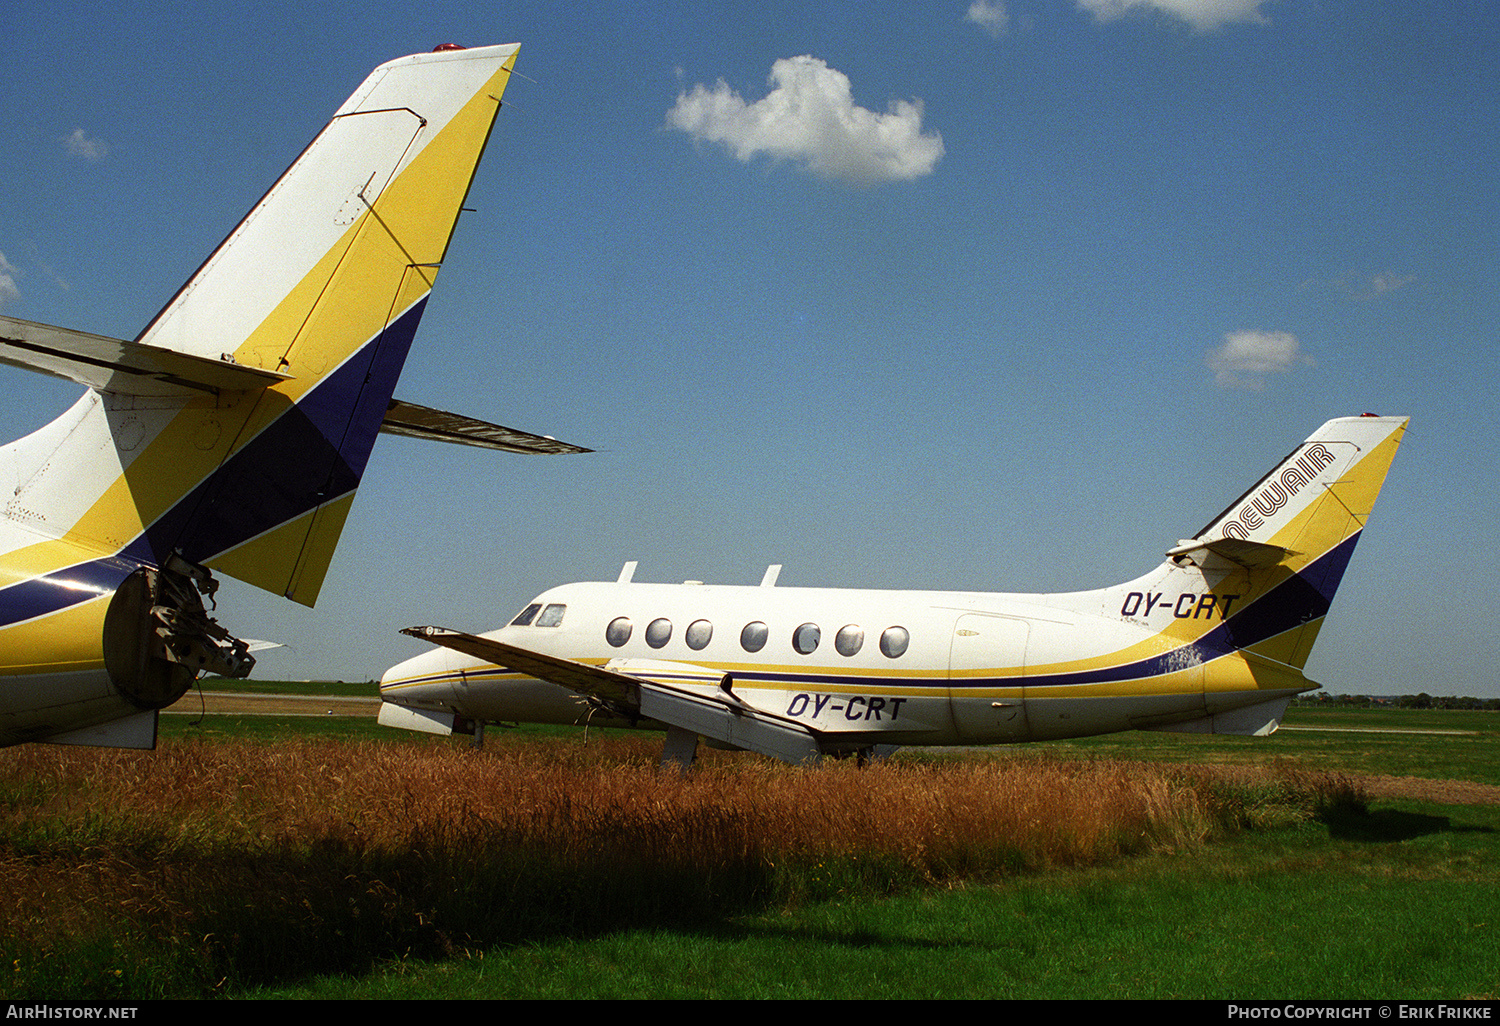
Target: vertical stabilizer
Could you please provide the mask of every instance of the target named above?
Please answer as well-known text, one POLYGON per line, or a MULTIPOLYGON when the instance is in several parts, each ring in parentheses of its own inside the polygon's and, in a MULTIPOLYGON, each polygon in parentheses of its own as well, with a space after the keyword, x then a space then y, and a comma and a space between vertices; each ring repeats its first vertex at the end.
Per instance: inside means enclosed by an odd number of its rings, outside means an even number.
POLYGON ((1197 540, 1234 539, 1276 545, 1297 552, 1322 555, 1359 531, 1369 516, 1408 423, 1408 418, 1365 416, 1330 420, 1195 536, 1197 540))
POLYGON ((1209 639, 1231 650, 1241 650, 1301 672, 1406 430, 1408 418, 1365 416, 1330 420, 1190 540, 1181 543, 1167 554, 1178 566, 1201 575, 1211 586, 1191 611, 1216 611, 1220 627, 1209 639))
POLYGON ((518 48, 505 46, 414 55, 380 66, 333 117, 332 121, 142 334, 141 343, 289 375, 287 380, 263 390, 196 400, 143 451, 127 472, 133 496, 147 499, 142 520, 149 548, 160 560, 170 551, 311 606, 318 592, 497 112, 518 48), (195 465, 212 464, 188 489, 171 495, 184 452, 195 465))
POLYGON ((0 745, 36 740, 150 745, 156 710, 168 706, 203 671, 243 677, 254 664, 248 646, 211 617, 217 583, 209 567, 311 606, 318 593, 495 118, 519 48, 511 45, 469 50, 448 47, 378 67, 281 178, 133 342, 0 318, 0 361, 68 378, 89 389, 61 418, 0 451, 0 745))

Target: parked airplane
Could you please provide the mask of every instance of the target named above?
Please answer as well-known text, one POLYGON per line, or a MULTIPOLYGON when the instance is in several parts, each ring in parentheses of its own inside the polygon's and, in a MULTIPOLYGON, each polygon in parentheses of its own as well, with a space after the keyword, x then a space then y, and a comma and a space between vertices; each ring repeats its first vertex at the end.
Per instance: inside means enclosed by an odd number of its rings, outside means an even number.
POLYGON ((666 729, 663 762, 690 763, 699 738, 800 763, 887 745, 968 745, 1064 738, 1138 729, 1265 735, 1276 729, 1291 696, 1318 687, 1301 672, 1404 432, 1407 419, 1368 416, 1330 421, 1191 539, 1178 542, 1154 571, 1119 586, 1065 595, 776 588, 774 565, 758 587, 634 584, 632 562, 614 583, 572 583, 543 592, 506 626, 479 636, 437 627, 410 628, 405 632, 443 647, 394 666, 382 679, 380 723, 436 733, 473 732, 503 720, 666 729))
POLYGON ((392 399, 392 393, 512 72, 517 45, 465 50, 451 46, 386 63, 373 72, 276 184, 133 342, 0 317, 0 362, 72 379, 90 390, 55 423, 0 449, 0 746, 33 741, 153 748, 158 710, 176 700, 201 670, 241 677, 254 665, 248 646, 208 616, 201 597, 214 598, 215 570, 310 606, 314 604, 378 430, 517 451, 578 452, 580 448, 392 399))

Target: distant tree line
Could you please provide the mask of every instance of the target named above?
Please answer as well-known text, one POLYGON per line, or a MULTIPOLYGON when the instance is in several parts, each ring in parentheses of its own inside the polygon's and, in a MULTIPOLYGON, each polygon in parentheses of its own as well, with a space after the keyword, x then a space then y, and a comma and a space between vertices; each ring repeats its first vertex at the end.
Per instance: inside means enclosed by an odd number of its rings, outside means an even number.
POLYGON ((1294 703, 1301 706, 1352 708, 1386 708, 1500 711, 1500 698, 1479 699, 1471 697, 1433 696, 1424 692, 1413 695, 1387 696, 1353 695, 1334 695, 1322 690, 1311 694, 1299 696, 1294 703))

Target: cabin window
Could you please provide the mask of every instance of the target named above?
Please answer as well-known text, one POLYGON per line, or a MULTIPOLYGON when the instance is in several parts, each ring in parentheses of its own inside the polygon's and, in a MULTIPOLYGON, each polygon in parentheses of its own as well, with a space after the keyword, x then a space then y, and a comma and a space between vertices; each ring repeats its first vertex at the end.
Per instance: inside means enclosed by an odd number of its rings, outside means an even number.
POLYGON ((713 631, 713 624, 706 620, 700 619, 690 624, 685 633, 685 641, 689 648, 695 650, 701 650, 706 647, 711 639, 713 631))
POLYGON ((748 652, 759 652, 765 645, 768 639, 768 626, 763 622, 757 621, 746 624, 741 633, 740 642, 743 649, 748 652))
POLYGON ((647 645, 654 649, 659 649, 666 645, 671 636, 673 626, 671 621, 666 618, 658 618, 649 624, 645 633, 645 638, 647 645))
POLYGON ((541 613, 536 620, 535 625, 539 627, 556 627, 561 623, 566 610, 566 604, 551 603, 545 606, 541 613))
POLYGON ((861 627, 852 624, 842 627, 838 632, 835 639, 835 646, 838 653, 846 657, 851 657, 858 653, 862 647, 864 640, 864 632, 861 627))
POLYGON ((631 619, 623 616, 616 618, 609 623, 606 630, 606 640, 613 647, 619 648, 623 646, 629 641, 633 628, 631 619))
POLYGON ((816 624, 804 623, 797 628, 793 635, 793 647, 799 654, 808 655, 817 649, 821 637, 821 630, 816 624))
POLYGON ((514 626, 525 626, 530 625, 537 614, 542 608, 540 604, 534 603, 527 606, 522 612, 517 615, 511 623, 514 626))
POLYGON ((904 627, 893 626, 886 629, 881 636, 880 649, 883 655, 893 659, 898 658, 906 652, 909 644, 909 633, 904 627))

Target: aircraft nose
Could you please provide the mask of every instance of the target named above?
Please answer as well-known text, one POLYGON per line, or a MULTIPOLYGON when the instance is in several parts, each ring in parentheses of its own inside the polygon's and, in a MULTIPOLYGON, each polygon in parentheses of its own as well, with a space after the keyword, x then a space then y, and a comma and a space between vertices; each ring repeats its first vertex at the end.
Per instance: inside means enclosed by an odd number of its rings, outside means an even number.
POLYGON ((463 720, 463 710, 455 695, 454 681, 462 676, 443 652, 427 652, 392 667, 383 674, 380 683, 381 706, 378 721, 381 725, 432 734, 452 735, 463 720))
POLYGON ((427 707, 446 705, 452 701, 452 667, 445 651, 437 650, 420 654, 393 666, 382 675, 379 688, 382 701, 401 705, 427 707))

